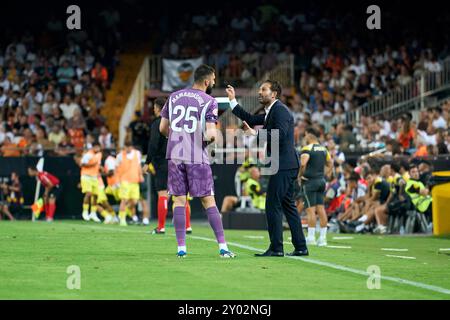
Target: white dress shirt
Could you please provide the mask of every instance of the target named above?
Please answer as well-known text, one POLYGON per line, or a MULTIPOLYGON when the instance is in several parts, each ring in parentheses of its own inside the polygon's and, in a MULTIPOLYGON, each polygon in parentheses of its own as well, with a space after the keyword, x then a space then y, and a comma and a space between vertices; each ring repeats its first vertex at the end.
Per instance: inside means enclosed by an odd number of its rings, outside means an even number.
MULTIPOLYGON (((276 99, 276 100, 269 105, 270 106, 265 107, 265 121, 267 117, 267 116, 269 113, 272 107, 278 99, 276 99)), ((236 99, 234 99, 230 101, 230 105, 232 111, 238 104, 236 99)))

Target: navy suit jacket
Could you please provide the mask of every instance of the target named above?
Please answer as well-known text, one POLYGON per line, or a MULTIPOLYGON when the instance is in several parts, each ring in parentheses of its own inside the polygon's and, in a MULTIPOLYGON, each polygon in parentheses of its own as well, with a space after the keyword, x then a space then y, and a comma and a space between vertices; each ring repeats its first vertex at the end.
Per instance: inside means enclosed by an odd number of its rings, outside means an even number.
POLYGON ((294 120, 291 112, 283 103, 277 100, 271 108, 265 120, 265 114, 257 115, 253 115, 247 112, 237 104, 232 110, 233 114, 242 120, 247 122, 250 127, 258 125, 263 125, 263 128, 268 131, 267 138, 267 154, 271 156, 271 129, 279 129, 279 170, 299 169, 299 159, 298 154, 295 148, 294 139, 294 120))

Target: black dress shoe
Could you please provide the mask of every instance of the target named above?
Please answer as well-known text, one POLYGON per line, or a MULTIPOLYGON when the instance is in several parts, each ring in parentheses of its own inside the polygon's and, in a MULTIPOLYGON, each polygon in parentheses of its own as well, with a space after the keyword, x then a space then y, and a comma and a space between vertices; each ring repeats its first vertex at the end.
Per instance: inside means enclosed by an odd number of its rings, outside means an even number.
POLYGON ((284 255, 284 253, 282 252, 277 252, 269 250, 267 250, 267 251, 263 253, 259 253, 255 254, 255 257, 283 257, 284 255))
POLYGON ((308 256, 309 254, 308 250, 306 249, 307 250, 298 251, 294 251, 291 253, 287 253, 287 256, 308 256))

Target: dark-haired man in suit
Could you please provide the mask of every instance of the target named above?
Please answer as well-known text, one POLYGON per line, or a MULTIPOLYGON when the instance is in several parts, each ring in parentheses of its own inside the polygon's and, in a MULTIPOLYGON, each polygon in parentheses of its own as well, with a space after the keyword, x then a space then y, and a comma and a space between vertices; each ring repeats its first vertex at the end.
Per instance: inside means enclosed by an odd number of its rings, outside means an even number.
POLYGON ((270 247, 266 252, 254 255, 260 257, 271 256, 280 257, 284 256, 282 218, 284 213, 289 225, 295 250, 287 255, 302 256, 308 255, 305 239, 294 199, 294 187, 299 169, 299 158, 294 146, 294 119, 289 109, 279 100, 282 90, 281 85, 275 81, 267 80, 260 85, 259 92, 259 100, 265 109, 265 114, 253 115, 245 111, 236 101, 234 88, 230 86, 226 88, 233 114, 243 121, 245 134, 256 135, 260 134, 250 127, 263 124, 263 129, 267 130, 267 155, 271 157, 278 157, 279 166, 277 172, 270 176, 266 200, 266 215, 270 240, 270 247), (271 137, 272 130, 279 130, 279 155, 272 154, 271 137))

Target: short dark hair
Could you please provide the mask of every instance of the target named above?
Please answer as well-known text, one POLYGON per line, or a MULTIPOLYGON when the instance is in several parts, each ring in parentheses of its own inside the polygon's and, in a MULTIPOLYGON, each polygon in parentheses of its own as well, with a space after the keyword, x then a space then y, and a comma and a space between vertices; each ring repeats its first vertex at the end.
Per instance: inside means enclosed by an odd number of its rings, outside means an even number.
POLYGON ((319 137, 319 133, 318 132, 314 127, 310 126, 306 128, 305 132, 314 136, 317 138, 319 137))
POLYGON ((154 100, 154 107, 159 107, 157 108, 162 109, 165 104, 166 100, 165 98, 159 97, 154 100))
POLYGON ((390 165, 393 171, 398 173, 400 170, 400 164, 396 162, 392 162, 390 165))
POLYGON ((428 123, 424 121, 420 121, 422 122, 419 122, 417 129, 422 131, 426 131, 428 127, 428 123))
POLYGON ((270 84, 270 86, 271 90, 276 92, 277 94, 277 98, 280 98, 282 93, 282 88, 281 84, 277 81, 271 80, 265 80, 264 83, 266 83, 270 84))
POLYGON ((128 140, 126 140, 124 144, 125 147, 132 147, 133 145, 132 141, 128 140))
POLYGON ((403 161, 400 161, 400 168, 402 168, 402 167, 406 170, 408 171, 410 167, 409 163, 405 160, 401 160, 403 161))
POLYGON ((215 69, 209 65, 203 64, 201 65, 195 69, 194 74, 194 82, 197 83, 204 81, 210 75, 215 73, 215 69))
POLYGON ((442 114, 442 108, 441 107, 437 107, 434 109, 437 113, 442 114))
POLYGON ((360 175, 358 173, 354 172, 352 172, 349 177, 348 180, 349 181, 353 181, 358 182, 360 179, 360 175))

